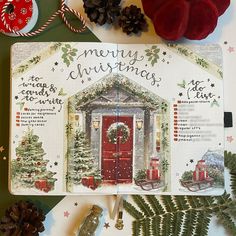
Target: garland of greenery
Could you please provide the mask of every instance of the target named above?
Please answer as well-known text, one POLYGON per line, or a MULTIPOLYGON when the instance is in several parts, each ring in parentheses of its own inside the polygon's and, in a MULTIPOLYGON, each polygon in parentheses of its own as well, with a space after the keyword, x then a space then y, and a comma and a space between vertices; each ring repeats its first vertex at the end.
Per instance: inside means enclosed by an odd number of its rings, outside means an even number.
POLYGON ((117 122, 112 124, 111 124, 107 131, 107 137, 110 143, 116 144, 117 142, 117 133, 121 131, 122 134, 121 141, 122 144, 126 143, 130 135, 130 130, 128 126, 122 122, 117 122))
POLYGON ((155 94, 147 90, 141 86, 134 82, 132 82, 126 77, 120 74, 111 74, 94 85, 78 93, 69 99, 71 103, 69 107, 71 112, 83 108, 84 105, 95 99, 99 97, 107 91, 111 89, 117 87, 115 88, 123 89, 132 95, 137 97, 144 103, 145 107, 156 110, 160 109, 164 114, 167 110, 169 105, 155 94))
POLYGON ((207 236, 210 222, 212 216, 215 216, 222 225, 223 225, 230 235, 236 235, 236 225, 234 221, 236 217, 236 155, 229 152, 225 152, 225 166, 229 169, 231 176, 232 198, 229 194, 225 193, 221 196, 210 197, 188 196, 161 196, 160 200, 153 195, 146 196, 145 198, 139 195, 133 195, 132 197, 136 205, 126 201, 124 201, 124 209, 135 219, 132 224, 133 232, 133 236, 141 236, 139 235, 148 236, 152 235, 159 236, 207 236))

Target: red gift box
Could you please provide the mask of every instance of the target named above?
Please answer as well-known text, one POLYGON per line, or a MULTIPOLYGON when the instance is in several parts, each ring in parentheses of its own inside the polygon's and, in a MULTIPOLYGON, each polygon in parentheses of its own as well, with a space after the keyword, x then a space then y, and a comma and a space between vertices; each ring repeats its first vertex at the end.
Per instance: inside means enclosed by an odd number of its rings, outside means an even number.
POLYGON ((157 169, 159 166, 159 159, 157 158, 151 158, 150 165, 152 167, 155 169, 157 169))
POLYGON ((194 172, 193 173, 193 180, 196 181, 202 181, 208 178, 207 166, 206 165, 205 160, 199 160, 197 164, 194 172))
POLYGON ((48 187, 47 182, 47 180, 39 180, 35 181, 35 187, 40 190, 45 189, 48 187))
POLYGON ((196 181, 202 181, 208 178, 208 173, 205 169, 205 171, 199 171, 198 169, 194 171, 193 174, 193 180, 196 181))
POLYGON ((85 176, 87 177, 83 177, 82 180, 82 184, 87 187, 90 188, 92 185, 93 187, 95 183, 94 178, 94 176, 85 176))
POLYGON ((160 179, 160 175, 159 170, 155 169, 148 169, 146 173, 147 173, 147 179, 150 180, 159 180, 160 179))

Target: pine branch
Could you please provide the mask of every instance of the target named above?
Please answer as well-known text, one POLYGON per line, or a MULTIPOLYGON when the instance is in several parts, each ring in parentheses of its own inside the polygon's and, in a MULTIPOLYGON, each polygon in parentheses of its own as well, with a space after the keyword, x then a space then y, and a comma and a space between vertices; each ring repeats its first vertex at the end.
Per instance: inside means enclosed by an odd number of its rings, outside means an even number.
POLYGON ((193 233, 195 226, 197 215, 197 211, 191 209, 187 212, 186 213, 183 227, 183 231, 182 236, 192 236, 193 234, 193 233))
POLYGON ((162 196, 161 199, 164 205, 167 212, 175 212, 177 210, 174 202, 172 198, 172 196, 162 196))
POLYGON ((146 196, 147 200, 151 206, 156 215, 164 214, 165 210, 164 212, 164 209, 161 204, 160 204, 158 199, 153 195, 148 195, 146 196))
MULTIPOLYGON (((152 235, 159 236, 199 236, 199 235, 203 236, 207 235, 210 221, 214 214, 217 218, 228 231, 231 235, 236 235, 236 227, 234 220, 236 217, 236 200, 231 198, 230 195, 225 192, 222 196, 210 197, 186 196, 161 196, 161 200, 158 200, 155 196, 151 195, 144 198, 140 196, 132 196, 135 205, 134 205, 124 200, 124 207, 127 212, 136 219, 133 223, 133 236, 141 236, 139 235, 148 236, 152 235)), ((229 153, 225 152, 225 161, 226 167, 230 170, 231 178, 231 185, 234 197, 236 196, 236 154, 229 153)))
POLYGON ((137 210, 136 209, 132 204, 124 200, 123 203, 124 201, 124 209, 133 217, 138 220, 139 219, 143 218, 143 214, 137 210))
POLYGON ((200 202, 202 206, 207 207, 211 206, 214 202, 214 199, 211 197, 207 197, 203 196, 199 198, 200 202))
POLYGON ((151 228, 152 228, 153 235, 157 236, 161 236, 161 222, 162 218, 160 216, 156 216, 152 218, 151 228))
POLYGON ((172 218, 171 225, 172 235, 176 236, 179 235, 180 235, 181 230, 183 221, 184 213, 182 212, 178 212, 174 213, 172 218))
POLYGON ((142 222, 142 228, 143 236, 150 236, 151 232, 150 234, 151 230, 150 228, 151 224, 151 219, 149 218, 145 218, 142 222))
MULTIPOLYGON (((126 201, 124 201, 124 207, 126 211, 136 219, 136 221, 140 223, 135 230, 137 231, 142 229, 142 235, 147 235, 148 229, 152 232, 148 235, 168 235, 176 236, 180 235, 181 229, 181 225, 183 225, 181 236, 191 236, 200 232, 198 235, 206 235, 212 214, 216 215, 220 212, 225 212, 230 215, 232 215, 232 209, 236 209, 236 201, 231 199, 229 194, 223 194, 225 195, 214 197, 205 197, 173 196, 174 197, 166 196, 162 196, 160 203, 157 199, 150 197, 146 197, 146 199, 139 196, 132 196, 132 197, 137 205, 134 206, 126 201), (150 207, 153 209, 157 208, 157 204, 154 208, 152 205, 154 201, 160 206, 162 213, 154 211, 154 215, 147 214, 149 210, 143 215, 139 210, 143 211, 144 206, 146 206, 148 210, 150 207), (164 204, 165 210, 163 207, 164 204), (203 224, 202 219, 204 222, 203 224)), ((236 214, 236 210, 234 210, 234 214, 236 214)), ((230 221, 228 224, 230 225, 230 221)))
POLYGON ((139 206, 141 211, 143 212, 145 216, 153 216, 154 214, 152 210, 148 204, 146 202, 143 197, 142 197, 138 195, 134 195, 133 198, 134 202, 139 206))
POLYGON ((235 174, 231 172, 230 175, 231 173, 231 180, 230 178, 231 182, 231 186, 230 184, 232 192, 232 193, 235 198, 236 196, 236 174, 235 174))
POLYGON ((236 174, 236 154, 233 154, 230 152, 225 151, 224 154, 224 159, 225 167, 229 169, 231 173, 232 172, 236 174))
POLYGON ((140 236, 141 232, 141 226, 142 226, 140 221, 133 221, 132 226, 133 231, 132 232, 132 236, 140 236))
POLYGON ((161 231, 161 235, 164 236, 170 236, 171 234, 171 230, 170 223, 172 219, 172 215, 171 213, 167 213, 163 215, 162 226, 161 231))
POLYGON ((236 226, 232 219, 232 217, 226 212, 221 211, 216 214, 217 218, 222 225, 224 225, 224 226, 228 232, 232 235, 236 235, 236 226))
POLYGON ((224 155, 225 167, 229 169, 231 177, 231 187, 233 196, 236 198, 236 154, 233 154, 230 152, 225 151, 224 155))
POLYGON ((198 197, 192 196, 187 196, 187 198, 189 205, 193 208, 197 208, 202 206, 202 205, 198 197))
POLYGON ((194 236, 199 236, 199 235, 203 236, 207 236, 209 227, 210 220, 211 218, 211 214, 210 214, 206 212, 200 212, 199 211, 198 216, 196 220, 196 226, 194 236))
POLYGON ((178 210, 185 210, 189 208, 189 205, 185 197, 183 196, 173 196, 174 199, 177 206, 178 210))

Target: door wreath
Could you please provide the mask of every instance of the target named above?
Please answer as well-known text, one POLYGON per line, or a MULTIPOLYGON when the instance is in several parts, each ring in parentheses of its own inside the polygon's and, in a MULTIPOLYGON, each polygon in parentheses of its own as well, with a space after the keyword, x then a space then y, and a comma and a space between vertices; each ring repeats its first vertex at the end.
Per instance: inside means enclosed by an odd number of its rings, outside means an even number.
POLYGON ((128 126, 125 123, 121 122, 118 122, 111 124, 107 131, 107 137, 109 142, 115 144, 117 144, 117 138, 120 137, 121 139, 121 143, 124 144, 128 139, 130 135, 130 130, 128 126), (121 136, 118 134, 121 133, 121 136))

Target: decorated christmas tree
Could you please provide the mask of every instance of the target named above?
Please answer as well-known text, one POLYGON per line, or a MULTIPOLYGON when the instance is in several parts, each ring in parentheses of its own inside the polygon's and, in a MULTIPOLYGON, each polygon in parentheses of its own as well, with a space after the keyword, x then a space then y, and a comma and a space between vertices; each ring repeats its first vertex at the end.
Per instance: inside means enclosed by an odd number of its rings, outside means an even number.
POLYGON ((100 171, 99 170, 94 162, 94 158, 92 155, 89 143, 84 132, 80 130, 77 130, 73 138, 73 147, 69 152, 69 156, 70 156, 69 160, 68 171, 68 177, 69 181, 76 185, 81 184, 82 178, 85 177, 93 177, 98 180, 99 179, 101 179, 100 171))
POLYGON ((57 173, 55 173, 47 170, 46 166, 49 161, 42 158, 46 155, 42 146, 42 142, 39 141, 39 136, 33 134, 33 130, 29 129, 22 138, 17 148, 16 147, 16 152, 17 158, 12 161, 11 170, 12 176, 14 181, 13 182, 28 188, 37 187, 37 183, 40 185, 41 182, 45 188, 40 190, 48 191, 53 190, 56 179, 52 177, 57 173))

